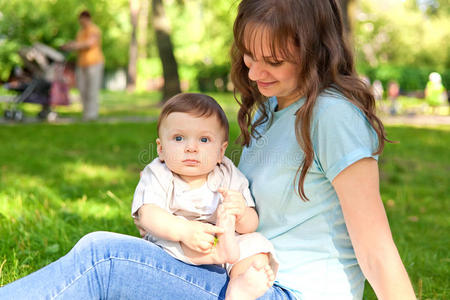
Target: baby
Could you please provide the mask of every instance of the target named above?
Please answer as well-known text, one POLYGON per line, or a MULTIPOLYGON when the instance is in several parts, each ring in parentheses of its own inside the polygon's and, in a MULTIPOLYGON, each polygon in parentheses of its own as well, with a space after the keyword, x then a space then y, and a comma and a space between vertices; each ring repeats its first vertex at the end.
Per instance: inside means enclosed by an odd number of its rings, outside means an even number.
POLYGON ((224 154, 228 144, 228 121, 220 105, 211 97, 201 94, 186 93, 177 95, 167 101, 160 114, 157 127, 159 137, 156 141, 158 157, 145 167, 135 192, 132 207, 132 215, 143 237, 165 249, 172 256, 184 262, 195 265, 208 264, 225 264, 230 278, 225 299, 255 299, 263 295, 273 283, 278 266, 271 243, 259 233, 254 232, 258 225, 258 218, 249 189, 247 180, 244 176, 224 154))

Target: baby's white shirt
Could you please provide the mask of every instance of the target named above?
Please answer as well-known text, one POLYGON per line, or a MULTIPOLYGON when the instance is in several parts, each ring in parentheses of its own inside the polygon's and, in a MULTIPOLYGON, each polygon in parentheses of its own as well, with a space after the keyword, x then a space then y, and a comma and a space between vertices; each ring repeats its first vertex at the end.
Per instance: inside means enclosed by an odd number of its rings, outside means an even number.
POLYGON ((241 192, 248 206, 254 207, 255 204, 250 193, 248 181, 245 177, 236 167, 230 159, 224 157, 221 164, 218 164, 212 172, 208 176, 204 185, 197 189, 191 190, 188 184, 182 180, 179 176, 171 172, 164 163, 158 158, 154 159, 151 163, 146 166, 142 173, 141 178, 135 192, 132 205, 132 216, 136 219, 138 209, 145 204, 153 204, 158 206, 177 216, 184 217, 189 220, 203 221, 215 224, 216 218, 215 212, 220 201, 221 196, 217 189, 222 188, 241 192))
POLYGON ((208 187, 207 182, 200 187, 195 189, 189 190, 178 189, 176 184, 174 187, 174 198, 172 204, 173 204, 172 208, 177 210, 183 213, 179 214, 189 218, 189 216, 185 214, 189 214, 193 216, 197 216, 197 220, 204 220, 209 219, 215 212, 217 207, 221 201, 220 193, 211 191, 208 187))

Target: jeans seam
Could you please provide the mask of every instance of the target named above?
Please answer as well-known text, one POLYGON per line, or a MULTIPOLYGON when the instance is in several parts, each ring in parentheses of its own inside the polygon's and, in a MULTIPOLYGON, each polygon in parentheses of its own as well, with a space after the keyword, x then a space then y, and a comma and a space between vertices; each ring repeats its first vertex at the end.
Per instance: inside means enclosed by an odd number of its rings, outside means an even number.
POLYGON ((82 277, 87 273, 93 269, 99 264, 109 260, 110 262, 112 258, 111 257, 109 258, 100 260, 92 265, 92 266, 86 269, 86 270, 76 277, 67 285, 51 299, 55 299, 59 296, 67 289, 71 286, 78 280, 82 277))
MULTIPOLYGON (((225 299, 212 292, 207 290, 196 284, 189 281, 182 277, 178 276, 175 274, 169 272, 161 268, 158 268, 152 265, 135 260, 117 257, 108 257, 110 258, 100 260, 87 269, 78 276, 74 278, 72 282, 71 282, 67 285, 51 299, 55 299, 59 296, 67 289, 71 286, 78 280, 86 274, 97 266, 97 265, 107 261, 118 260, 125 261, 129 261, 159 270, 164 272, 165 273, 182 280, 183 281, 219 299, 225 299)), ((109 284, 108 282, 108 286, 109 288, 109 284)))

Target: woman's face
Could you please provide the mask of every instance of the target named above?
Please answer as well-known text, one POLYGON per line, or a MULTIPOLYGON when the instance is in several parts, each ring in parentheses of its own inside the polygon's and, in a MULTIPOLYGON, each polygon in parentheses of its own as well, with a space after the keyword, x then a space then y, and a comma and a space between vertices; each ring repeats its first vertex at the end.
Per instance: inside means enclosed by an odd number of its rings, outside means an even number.
POLYGON ((246 40, 250 40, 250 44, 245 48, 254 50, 254 53, 244 54, 244 64, 249 68, 248 78, 256 83, 261 94, 267 97, 277 96, 279 110, 298 100, 300 96, 298 85, 298 66, 291 62, 285 60, 279 56, 273 57, 271 49, 271 44, 266 30, 255 33, 251 39, 246 38, 246 40))

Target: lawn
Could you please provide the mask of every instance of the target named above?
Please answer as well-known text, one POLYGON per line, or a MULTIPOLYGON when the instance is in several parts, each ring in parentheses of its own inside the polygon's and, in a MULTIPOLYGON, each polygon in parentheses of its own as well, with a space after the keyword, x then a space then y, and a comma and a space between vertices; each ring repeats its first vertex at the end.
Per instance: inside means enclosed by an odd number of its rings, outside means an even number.
MULTIPOLYGON (((65 254, 85 234, 100 229, 138 236, 130 215, 130 206, 134 190, 139 178, 139 172, 155 155, 156 123, 152 121, 143 123, 119 123, 23 124, 0 125, 0 224, 0 286, 26 275, 65 254)), ((380 159, 381 177, 381 191, 396 243, 420 299, 446 299, 450 298, 449 285, 449 226, 450 196, 449 183, 450 158, 448 146, 450 142, 450 126, 420 128, 404 126, 387 126, 388 136, 400 144, 389 144, 380 159)), ((155 94, 129 95, 125 93, 104 93, 101 116, 138 115, 156 117, 159 110, 155 94)), ((235 107, 231 95, 215 94, 231 119, 235 121, 235 107)), ((79 116, 79 108, 70 107, 59 110, 60 115, 79 116)), ((236 122, 231 122, 231 140, 236 139, 239 130, 236 122)), ((364 299, 376 299, 371 289, 367 286, 364 299)), ((226 153, 239 152, 239 147, 232 143, 226 153)), ((32 108, 26 108, 32 114, 32 108)))

